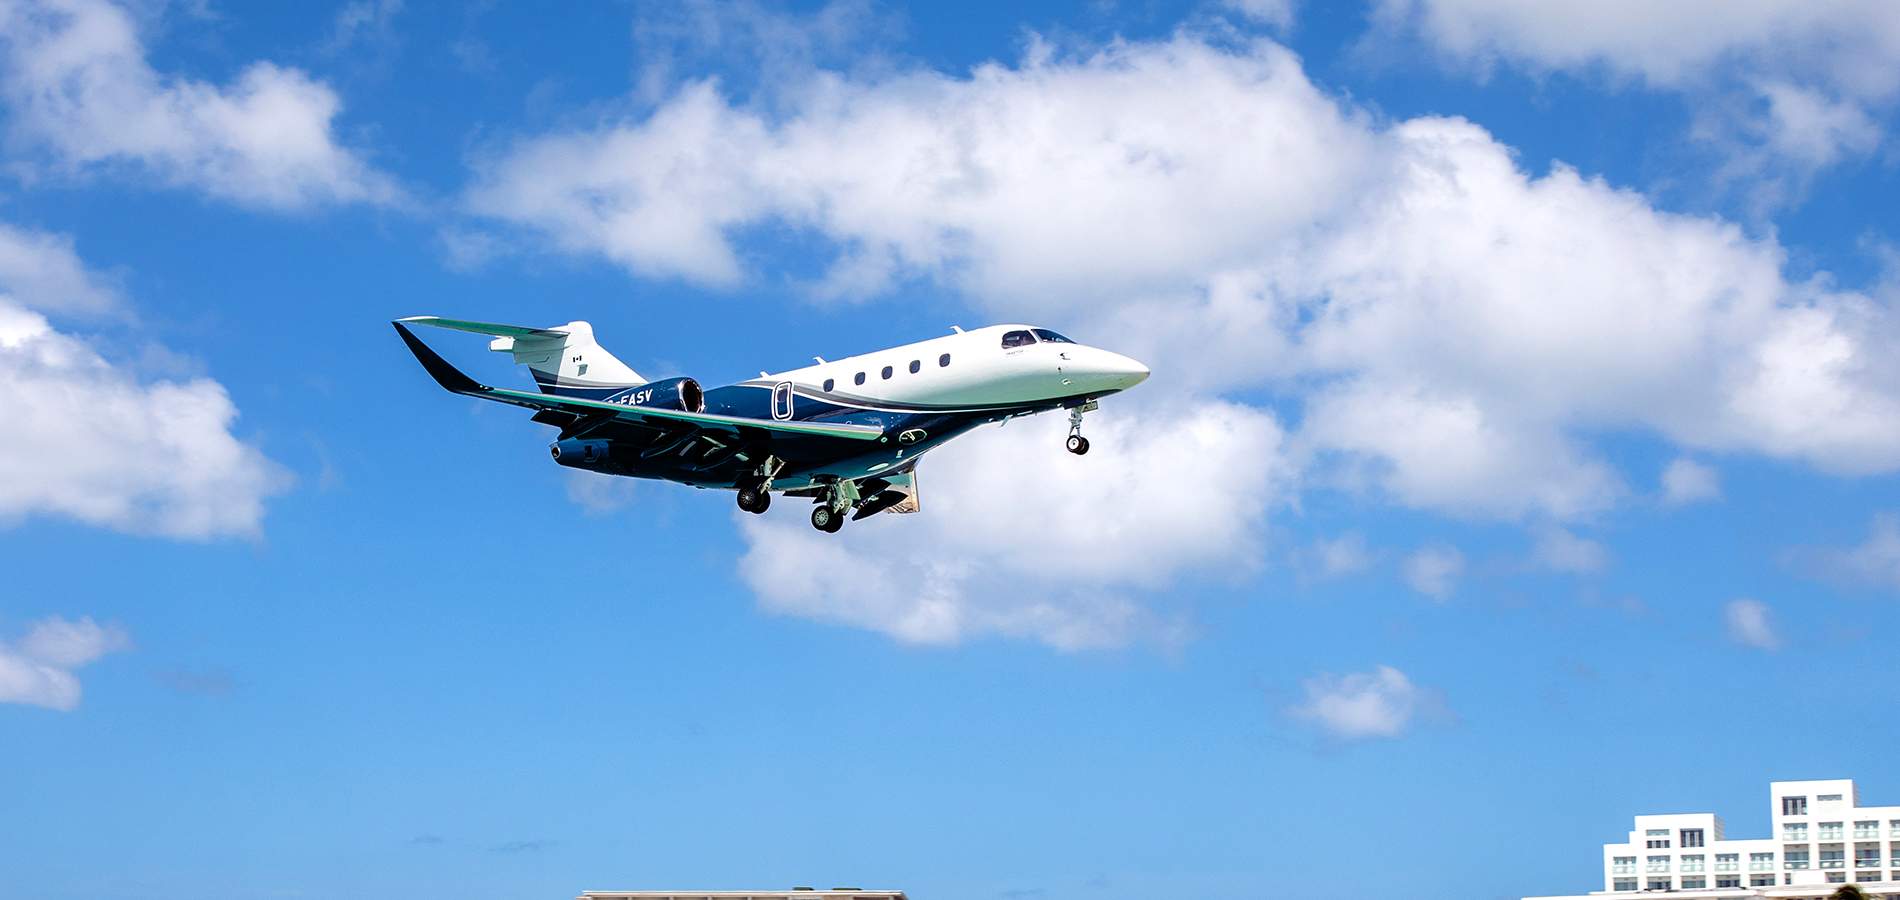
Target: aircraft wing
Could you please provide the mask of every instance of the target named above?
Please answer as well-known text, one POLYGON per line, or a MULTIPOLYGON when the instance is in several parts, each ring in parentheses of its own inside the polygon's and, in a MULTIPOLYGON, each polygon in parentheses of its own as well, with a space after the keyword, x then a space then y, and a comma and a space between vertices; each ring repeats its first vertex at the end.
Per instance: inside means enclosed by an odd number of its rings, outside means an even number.
POLYGON ((398 321, 392 323, 405 343, 437 383, 450 392, 538 410, 550 410, 572 414, 582 420, 606 421, 615 420, 650 426, 672 426, 688 425, 711 431, 740 432, 814 436, 873 441, 885 436, 881 428, 868 425, 750 418, 611 403, 490 387, 477 382, 451 365, 398 321))

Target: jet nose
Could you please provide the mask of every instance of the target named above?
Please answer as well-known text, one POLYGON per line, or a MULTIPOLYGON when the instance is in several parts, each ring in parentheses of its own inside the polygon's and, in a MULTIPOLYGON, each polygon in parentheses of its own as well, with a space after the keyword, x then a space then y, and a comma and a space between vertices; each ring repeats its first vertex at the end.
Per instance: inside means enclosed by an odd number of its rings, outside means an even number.
POLYGON ((1131 387, 1147 379, 1151 373, 1147 366, 1133 358, 1110 352, 1104 352, 1104 365, 1105 373, 1121 389, 1131 387))

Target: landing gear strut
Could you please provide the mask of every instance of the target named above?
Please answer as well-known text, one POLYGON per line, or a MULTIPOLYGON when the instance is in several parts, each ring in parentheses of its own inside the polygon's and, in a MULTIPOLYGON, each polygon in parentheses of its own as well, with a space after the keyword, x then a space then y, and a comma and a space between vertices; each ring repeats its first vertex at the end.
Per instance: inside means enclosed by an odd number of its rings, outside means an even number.
POLYGON ((827 533, 836 533, 843 527, 847 512, 858 504, 861 500, 856 483, 846 480, 839 480, 830 484, 818 498, 810 518, 814 528, 827 533))
POLYGON ((773 457, 768 457, 750 480, 739 485, 737 493, 737 505, 741 510, 755 514, 762 514, 769 508, 771 501, 771 485, 773 477, 783 468, 784 462, 773 457))
POLYGON ((1070 409, 1070 432, 1065 445, 1068 451, 1077 455, 1082 455, 1088 452, 1090 444, 1087 438, 1081 435, 1081 427, 1084 413, 1097 408, 1098 404, 1094 400, 1070 409))

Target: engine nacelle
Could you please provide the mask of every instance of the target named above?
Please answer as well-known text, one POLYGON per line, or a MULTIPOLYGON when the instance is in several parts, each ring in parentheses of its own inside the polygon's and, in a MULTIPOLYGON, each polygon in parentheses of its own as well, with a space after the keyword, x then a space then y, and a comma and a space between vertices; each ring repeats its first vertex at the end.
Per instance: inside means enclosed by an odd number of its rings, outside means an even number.
POLYGON ((633 405, 679 410, 696 413, 703 412, 705 407, 705 394, 697 381, 689 377, 677 377, 653 382, 634 388, 609 398, 609 402, 618 402, 633 405))
POLYGON ((593 470, 603 467, 607 462, 610 445, 608 441, 571 438, 558 441, 550 445, 551 456, 558 464, 569 467, 593 470))

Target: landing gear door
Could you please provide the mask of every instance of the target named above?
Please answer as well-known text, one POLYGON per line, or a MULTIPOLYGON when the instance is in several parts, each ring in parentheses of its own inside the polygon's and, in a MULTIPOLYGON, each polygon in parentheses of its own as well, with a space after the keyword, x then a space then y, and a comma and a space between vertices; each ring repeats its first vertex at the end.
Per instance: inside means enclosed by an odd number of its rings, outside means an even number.
POLYGON ((772 394, 772 410, 773 418, 779 420, 789 420, 793 413, 793 400, 794 394, 792 382, 780 382, 774 386, 772 394))

